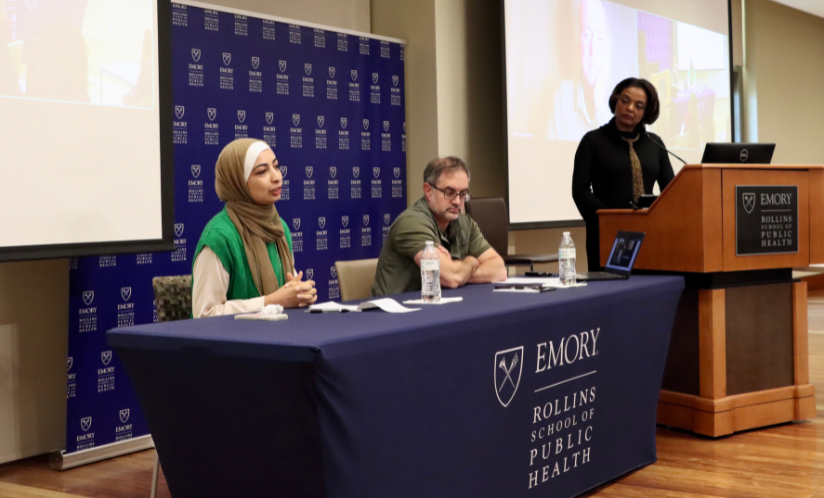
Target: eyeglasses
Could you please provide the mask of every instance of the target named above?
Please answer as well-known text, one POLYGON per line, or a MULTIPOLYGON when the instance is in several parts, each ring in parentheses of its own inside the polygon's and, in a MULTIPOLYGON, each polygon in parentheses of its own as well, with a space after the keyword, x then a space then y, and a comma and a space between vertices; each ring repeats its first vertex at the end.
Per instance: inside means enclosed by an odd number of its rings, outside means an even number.
POLYGON ((427 182, 431 187, 441 192, 446 200, 454 200, 457 196, 461 196, 463 201, 468 202, 471 197, 471 193, 467 190, 461 191, 459 192, 452 188, 448 187, 446 189, 442 189, 429 182, 427 182))

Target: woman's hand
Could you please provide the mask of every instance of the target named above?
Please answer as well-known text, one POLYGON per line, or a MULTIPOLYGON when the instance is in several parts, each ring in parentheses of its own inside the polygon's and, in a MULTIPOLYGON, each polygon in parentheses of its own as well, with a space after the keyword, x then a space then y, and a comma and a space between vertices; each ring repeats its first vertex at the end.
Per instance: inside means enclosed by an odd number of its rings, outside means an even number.
POLYGON ((317 301, 317 291, 313 280, 301 281, 304 272, 299 272, 297 276, 292 276, 291 272, 286 274, 286 284, 276 291, 271 293, 265 297, 264 305, 278 304, 286 308, 294 308, 305 307, 317 301))

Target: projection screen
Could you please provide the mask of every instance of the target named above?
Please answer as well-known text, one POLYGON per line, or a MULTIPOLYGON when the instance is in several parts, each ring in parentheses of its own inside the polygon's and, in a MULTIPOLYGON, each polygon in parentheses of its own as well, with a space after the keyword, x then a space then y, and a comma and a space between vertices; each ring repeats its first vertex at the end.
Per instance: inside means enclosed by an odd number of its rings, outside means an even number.
MULTIPOLYGON (((664 2, 657 0, 504 0, 505 71, 508 166, 508 199, 510 222, 513 228, 573 225, 583 223, 571 197, 571 181, 575 153, 582 135, 601 126, 613 118, 608 106, 609 95, 618 81, 631 76, 647 78, 656 86, 661 102, 661 117, 648 129, 662 137, 667 147, 689 163, 698 163, 706 142, 730 142, 732 129, 729 24, 728 0, 686 0, 679 2, 664 2)), ((677 159, 671 158, 676 174, 682 165, 677 159)))
POLYGON ((168 55, 158 50, 162 35, 170 39, 170 2, 159 0, 0 0, 0 205, 0 260, 28 259, 173 249, 173 169, 171 135, 172 111, 168 55))

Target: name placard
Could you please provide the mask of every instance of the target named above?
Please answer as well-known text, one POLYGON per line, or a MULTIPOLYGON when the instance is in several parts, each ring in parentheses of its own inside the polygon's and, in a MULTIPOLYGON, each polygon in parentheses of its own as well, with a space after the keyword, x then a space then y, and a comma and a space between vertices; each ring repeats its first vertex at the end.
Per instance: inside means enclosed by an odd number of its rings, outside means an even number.
POLYGON ((751 186, 737 185, 736 190, 736 256, 773 254, 798 253, 798 187, 785 185, 773 186, 751 186))

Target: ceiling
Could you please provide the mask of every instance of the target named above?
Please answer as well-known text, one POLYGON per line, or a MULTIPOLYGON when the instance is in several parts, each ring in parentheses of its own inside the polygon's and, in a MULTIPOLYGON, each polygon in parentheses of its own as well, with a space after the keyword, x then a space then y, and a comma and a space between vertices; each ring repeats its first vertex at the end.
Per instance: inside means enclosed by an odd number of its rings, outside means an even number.
POLYGON ((805 12, 824 18, 824 1, 820 0, 773 0, 773 1, 805 12))

